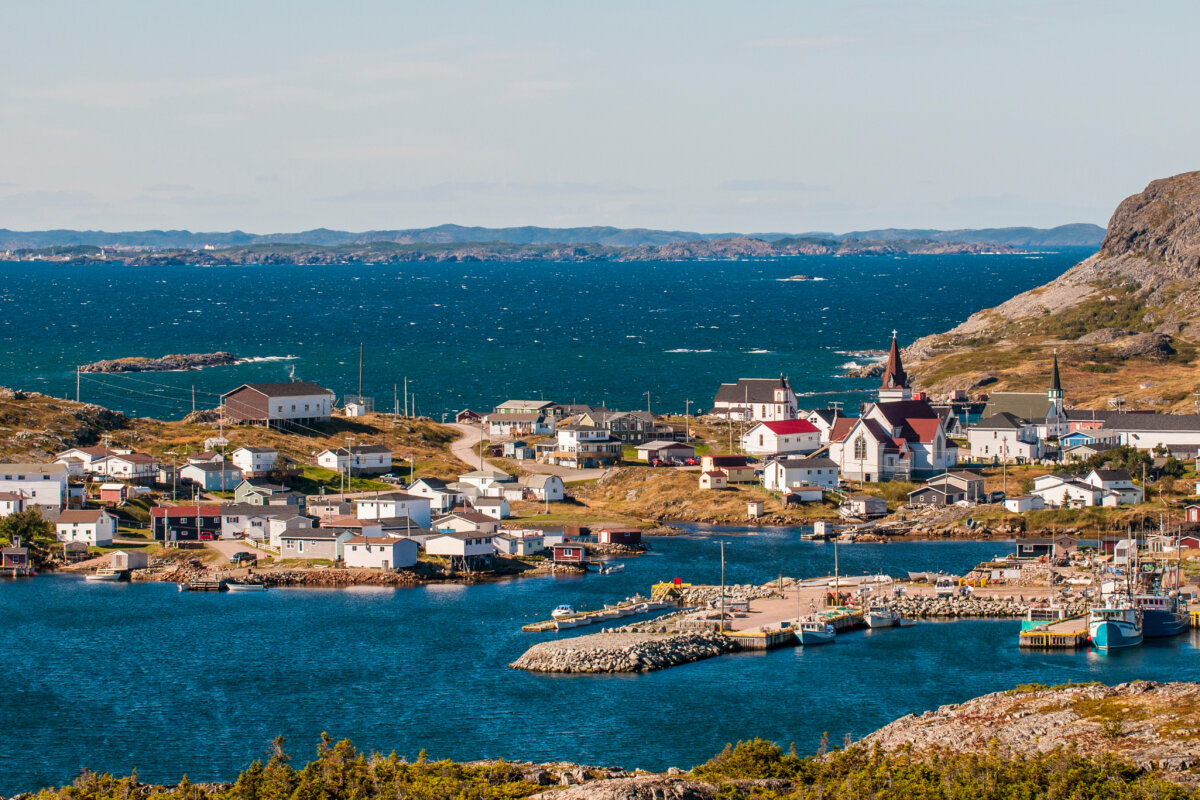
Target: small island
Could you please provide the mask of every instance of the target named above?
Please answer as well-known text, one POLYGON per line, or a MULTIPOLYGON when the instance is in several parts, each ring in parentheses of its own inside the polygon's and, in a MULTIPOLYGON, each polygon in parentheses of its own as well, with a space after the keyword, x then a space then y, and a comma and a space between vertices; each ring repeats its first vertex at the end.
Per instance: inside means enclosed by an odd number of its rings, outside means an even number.
POLYGON ((117 373, 140 372, 161 372, 191 370, 219 366, 227 366, 242 363, 246 360, 223 350, 211 353, 189 354, 169 354, 158 358, 138 357, 127 357, 98 361, 78 367, 81 373, 117 373))

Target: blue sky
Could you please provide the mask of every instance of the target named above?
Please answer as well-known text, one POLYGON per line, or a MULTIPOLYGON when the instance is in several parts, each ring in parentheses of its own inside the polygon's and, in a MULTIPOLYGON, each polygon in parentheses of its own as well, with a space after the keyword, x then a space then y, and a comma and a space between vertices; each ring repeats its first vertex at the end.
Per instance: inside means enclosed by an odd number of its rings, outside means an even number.
POLYGON ((6 6, 0 87, 0 227, 283 231, 322 226, 355 230, 436 225, 614 225, 713 231, 810 231, 896 226, 940 228, 1106 222, 1115 204, 1153 179, 1199 167, 1200 106, 1190 100, 1200 61, 1193 34, 1200 29, 1200 4, 1193 2, 660 2, 373 3, 149 2, 66 3, 45 1, 6 6))

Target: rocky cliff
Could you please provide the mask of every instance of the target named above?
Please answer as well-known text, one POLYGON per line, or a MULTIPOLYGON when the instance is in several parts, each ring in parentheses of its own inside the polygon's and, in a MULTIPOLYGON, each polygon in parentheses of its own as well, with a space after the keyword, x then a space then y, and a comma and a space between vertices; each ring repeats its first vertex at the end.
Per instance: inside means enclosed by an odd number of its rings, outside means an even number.
POLYGON ((1156 181, 1121 203, 1112 216, 1101 250, 1049 283, 1016 296, 994 308, 978 312, 950 331, 918 340, 906 350, 910 370, 924 386, 935 391, 989 383, 992 389, 1044 390, 1051 350, 1057 350, 1074 384, 1076 403, 1099 405, 1117 393, 1134 405, 1165 408, 1187 404, 1198 375, 1193 363, 1200 336, 1200 170, 1156 181))

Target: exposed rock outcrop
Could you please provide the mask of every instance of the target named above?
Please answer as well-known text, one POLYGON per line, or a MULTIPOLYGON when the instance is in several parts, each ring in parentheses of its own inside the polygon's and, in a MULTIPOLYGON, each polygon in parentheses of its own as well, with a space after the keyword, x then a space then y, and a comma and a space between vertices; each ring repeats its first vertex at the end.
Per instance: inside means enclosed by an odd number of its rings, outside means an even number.
POLYGON ((606 632, 579 637, 542 642, 532 647, 509 667, 537 672, 575 673, 647 672, 717 656, 737 649, 736 643, 717 632, 666 634, 606 632))
POLYGON ((231 365, 241 363, 242 359, 228 352, 218 352, 198 354, 169 354, 159 358, 129 357, 107 360, 102 360, 81 366, 78 371, 85 373, 109 373, 171 371, 198 369, 207 367, 231 365))

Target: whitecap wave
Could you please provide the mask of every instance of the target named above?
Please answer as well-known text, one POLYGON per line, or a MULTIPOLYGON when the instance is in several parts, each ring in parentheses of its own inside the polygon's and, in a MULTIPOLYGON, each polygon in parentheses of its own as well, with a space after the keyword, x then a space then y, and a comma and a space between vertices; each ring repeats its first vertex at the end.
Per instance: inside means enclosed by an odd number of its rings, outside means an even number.
POLYGON ((700 349, 678 348, 677 349, 665 350, 664 353, 712 353, 713 349, 700 349))
POLYGON ((766 349, 751 349, 751 350, 744 351, 748 354, 770 354, 774 352, 766 349))
POLYGON ((270 356, 250 357, 242 359, 242 363, 256 363, 279 362, 284 361, 297 360, 300 356, 292 355, 286 355, 284 356, 270 356))

